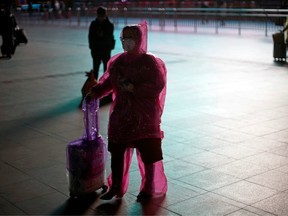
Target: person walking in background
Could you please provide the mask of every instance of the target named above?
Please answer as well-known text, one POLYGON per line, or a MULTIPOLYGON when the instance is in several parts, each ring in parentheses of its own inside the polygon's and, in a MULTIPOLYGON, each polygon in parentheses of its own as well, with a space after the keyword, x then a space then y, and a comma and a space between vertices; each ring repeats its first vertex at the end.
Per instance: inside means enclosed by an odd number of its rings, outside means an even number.
POLYGON ((107 16, 105 7, 99 7, 97 10, 97 15, 96 19, 91 22, 89 29, 88 39, 89 41, 89 47, 91 51, 91 55, 93 60, 93 70, 95 79, 97 80, 99 75, 99 70, 101 62, 103 62, 103 66, 105 72, 107 68, 107 63, 111 57, 111 52, 114 48, 115 44, 114 35, 113 36, 114 31, 114 27, 113 22, 112 24, 107 16))
POLYGON ((109 191, 100 198, 108 201, 114 197, 120 198, 127 192, 129 180, 129 169, 134 149, 136 149, 138 164, 142 179, 140 187, 140 192, 137 197, 138 201, 150 198, 154 196, 162 196, 166 194, 167 188, 167 180, 164 172, 162 150, 162 139, 164 136, 160 126, 161 124, 161 117, 163 112, 166 93, 166 68, 164 62, 159 58, 152 54, 147 54, 147 24, 145 20, 142 24, 128 26, 124 27, 121 34, 121 40, 124 52, 113 56, 108 63, 108 68, 96 85, 91 88, 90 97, 100 98, 112 92, 113 96, 113 101, 110 107, 110 112, 108 130, 108 150, 111 155, 111 173, 108 177, 108 181, 109 191))

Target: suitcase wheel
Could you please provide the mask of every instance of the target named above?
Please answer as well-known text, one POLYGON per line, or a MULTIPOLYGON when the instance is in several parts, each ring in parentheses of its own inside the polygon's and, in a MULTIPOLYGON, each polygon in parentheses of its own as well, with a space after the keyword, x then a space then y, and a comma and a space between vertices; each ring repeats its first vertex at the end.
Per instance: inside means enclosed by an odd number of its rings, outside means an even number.
POLYGON ((286 62, 286 58, 274 58, 274 61, 279 62, 286 62))

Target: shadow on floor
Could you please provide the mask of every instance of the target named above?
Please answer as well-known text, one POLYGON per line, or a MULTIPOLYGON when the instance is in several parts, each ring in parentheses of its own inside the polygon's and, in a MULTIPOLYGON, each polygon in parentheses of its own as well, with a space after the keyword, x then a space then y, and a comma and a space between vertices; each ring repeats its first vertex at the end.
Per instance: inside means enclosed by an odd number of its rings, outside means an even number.
POLYGON ((153 198, 150 200, 145 200, 140 202, 135 200, 135 202, 134 203, 128 202, 128 204, 125 200, 121 199, 116 199, 100 205, 94 209, 94 215, 165 215, 166 213, 167 212, 163 212, 162 203, 164 202, 165 198, 166 197, 163 197, 159 198, 153 198))
MULTIPOLYGON (((33 116, 22 119, 24 120, 19 119, 19 128, 23 127, 23 123, 25 125, 29 125, 34 123, 43 121, 52 117, 54 117, 78 110, 81 111, 78 106, 80 101, 81 101, 81 98, 77 97, 78 98, 71 99, 71 100, 56 106, 48 110, 46 110, 42 112, 40 111, 36 113, 33 113, 33 116)), ((15 125, 13 125, 13 128, 11 128, 7 127, 6 130, 15 130, 15 125)), ((6 133, 8 131, 3 131, 3 133, 6 133)))
POLYGON ((91 194, 91 195, 76 199, 70 198, 63 204, 52 212, 51 211, 50 215, 85 215, 88 213, 94 215, 117 215, 117 211, 118 212, 122 202, 122 199, 117 199, 104 203, 100 205, 94 209, 92 208, 92 204, 97 200, 100 195, 96 193, 91 194))
POLYGON ((163 208, 160 208, 161 204, 165 201, 165 195, 164 197, 154 198, 152 199, 153 203, 149 201, 144 201, 140 202, 142 211, 142 215, 161 215, 164 214, 158 211, 163 210, 163 208))
POLYGON ((90 207, 94 202, 95 202, 99 195, 97 193, 93 193, 88 196, 83 197, 78 199, 70 198, 64 203, 59 207, 52 212, 51 213, 50 215, 81 215, 88 211, 90 207))
POLYGON ((165 197, 158 198, 154 198, 150 200, 139 202, 132 203, 130 202, 126 203, 125 199, 113 199, 106 202, 102 203, 95 207, 95 203, 98 199, 101 194, 94 193, 86 197, 79 199, 74 199, 70 198, 63 204, 52 212, 50 215, 84 215, 88 214, 97 215, 124 215, 122 214, 129 215, 161 215, 166 214, 161 206, 165 199, 165 197))
POLYGON ((96 209, 94 209, 95 214, 93 215, 117 215, 117 213, 118 213, 122 203, 122 199, 115 199, 102 204, 96 207, 96 209))
POLYGON ((286 61, 275 61, 274 59, 274 65, 282 67, 288 67, 288 65, 286 61))

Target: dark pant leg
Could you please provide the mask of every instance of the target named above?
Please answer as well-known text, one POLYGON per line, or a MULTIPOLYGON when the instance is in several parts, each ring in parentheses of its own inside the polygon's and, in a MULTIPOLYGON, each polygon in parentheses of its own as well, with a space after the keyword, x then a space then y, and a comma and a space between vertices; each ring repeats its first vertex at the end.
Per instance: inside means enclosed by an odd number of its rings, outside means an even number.
POLYGON ((111 57, 111 50, 110 49, 108 50, 103 50, 102 57, 104 71, 104 73, 107 69, 107 64, 109 60, 111 57))
POLYGON ((161 138, 149 138, 151 139, 146 139, 138 140, 135 145, 135 146, 138 150, 141 156, 141 158, 144 164, 145 174, 144 181, 144 185, 141 191, 143 193, 149 194, 153 194, 153 192, 155 189, 154 183, 155 167, 155 163, 163 159, 163 156, 161 144, 162 143, 161 138))
POLYGON ((152 164, 163 159, 162 146, 161 147, 162 143, 161 138, 148 138, 146 139, 142 139, 135 142, 135 147, 139 150, 143 163, 146 165, 152 164))
POLYGON ((93 50, 92 49, 91 54, 93 61, 93 71, 95 79, 98 80, 99 72, 99 70, 101 62, 101 56, 98 51, 93 50))
POLYGON ((144 165, 145 169, 145 182, 144 186, 143 191, 149 194, 152 194, 154 190, 154 185, 153 183, 154 179, 154 175, 155 169, 154 171, 155 167, 154 164, 145 165, 147 164, 144 165))
POLYGON ((122 184, 124 167, 124 158, 125 148, 119 147, 121 148, 114 149, 111 152, 111 162, 112 180, 112 189, 115 189, 116 191, 120 189, 122 184))

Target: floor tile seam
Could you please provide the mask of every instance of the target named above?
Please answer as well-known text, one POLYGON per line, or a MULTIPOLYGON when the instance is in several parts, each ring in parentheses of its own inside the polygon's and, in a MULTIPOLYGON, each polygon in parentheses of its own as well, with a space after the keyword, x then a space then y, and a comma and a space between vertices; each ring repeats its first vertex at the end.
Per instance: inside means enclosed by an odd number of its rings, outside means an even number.
MULTIPOLYGON (((217 140, 223 141, 227 143, 229 143, 233 145, 240 144, 247 141, 248 140, 252 140, 258 138, 259 138, 259 136, 251 135, 250 135, 251 137, 246 139, 237 141, 233 141, 223 138, 219 137, 219 134, 214 135, 216 136, 208 135, 214 139, 219 139, 217 140)), ((245 135, 247 135, 246 133, 245 135)))
MULTIPOLYGON (((257 185, 263 187, 270 189, 274 191, 281 192, 285 192, 283 191, 278 191, 277 189, 268 187, 260 184, 258 183, 253 182, 248 180, 248 178, 242 179, 240 179, 239 178, 240 177, 235 177, 239 179, 240 180, 238 181, 236 181, 226 185, 220 187, 216 189, 211 190, 211 192, 215 191, 216 190, 220 190, 218 189, 224 188, 228 186, 231 186, 232 185, 243 181, 246 182, 257 185)), ((286 191, 288 189, 287 187, 286 191)), ((256 174, 255 176, 257 176, 256 174)))
MULTIPOLYGON (((241 179, 248 182, 249 177, 250 178, 256 177, 256 176, 264 174, 270 171, 272 171, 268 169, 268 170, 263 171, 258 173, 254 175, 248 175, 250 176, 243 178, 239 178, 241 177, 232 174, 217 170, 215 171, 221 172, 227 175, 229 175, 236 178, 241 179)), ((281 172, 280 173, 286 174, 288 173, 281 172)), ((251 182, 249 181, 250 183, 254 183, 256 182, 251 182)), ((275 190, 276 189, 270 188, 271 189, 275 190)), ((276 169, 275 171, 277 171, 276 169)), ((263 186, 262 184, 261 186, 263 186)), ((264 187, 266 187, 265 185, 264 187)))
POLYGON ((67 143, 71 141, 71 140, 60 135, 58 133, 46 131, 33 126, 27 125, 27 128, 30 128, 42 134, 43 135, 50 136, 48 137, 55 138, 57 140, 63 142, 61 141, 65 141, 67 143))
MULTIPOLYGON (((199 174, 199 173, 207 171, 212 170, 211 168, 203 167, 200 168, 204 168, 204 169, 191 173, 180 177, 176 179, 172 179, 174 180, 181 181, 182 182, 191 185, 188 183, 180 180, 183 178, 191 176, 189 175, 199 174)), ((192 186, 194 186, 193 184, 192 186)))
MULTIPOLYGON (((20 101, 14 102, 16 101, 8 102, 7 100, 6 104, 0 104, 0 109, 9 109, 10 107, 21 106, 30 105, 34 104, 38 106, 42 106, 43 102, 43 100, 39 99, 35 99, 29 100, 29 99, 24 101, 20 101), (41 105, 38 104, 42 103, 41 104, 41 105)), ((60 99, 55 96, 50 96, 54 98, 50 98, 46 100, 51 102, 54 101, 60 101, 58 100, 60 99)), ((11 115, 11 119, 5 120, 3 121, 8 121, 19 120, 23 119, 23 118, 23 117, 12 118, 12 116, 11 115)), ((29 112, 25 113, 26 116, 28 115, 35 114, 31 112, 27 113, 29 112)), ((24 118, 24 119, 29 119, 29 117, 25 117, 24 118)), ((13 113, 10 114, 13 115, 13 113)), ((34 107, 36 108, 35 105, 34 107)), ((1 123, 1 119, 0 121, 1 123)))
MULTIPOLYGON (((227 129, 227 128, 223 128, 221 129, 226 129, 226 130, 227 131, 217 132, 215 136, 213 134, 211 135, 211 134, 208 136, 213 136, 212 137, 220 139, 220 140, 232 143, 238 143, 243 141, 230 141, 223 138, 219 137, 219 135, 226 135, 228 132, 228 134, 232 132, 236 133, 240 135, 246 135, 253 136, 253 138, 255 138, 259 136, 254 134, 250 135, 252 134, 247 134, 247 132, 238 131, 232 128, 227 129), (217 136, 218 134, 218 138, 217 136)), ((218 127, 220 128, 222 127, 218 127)))
MULTIPOLYGON (((182 180, 180 179, 182 178, 176 179, 179 181, 194 187, 198 188, 207 192, 212 192, 216 190, 218 190, 225 187, 230 186, 234 184, 238 183, 242 181, 243 181, 245 180, 238 177, 233 176, 229 174, 221 172, 224 173, 222 174, 229 175, 231 177, 233 177, 237 179, 236 181, 229 183, 225 185, 221 186, 220 187, 209 190, 200 187, 186 182, 182 180)), ((218 171, 216 172, 220 172, 222 171, 218 171)), ((192 175, 195 173, 191 174, 192 175)), ((187 176, 189 176, 188 174, 187 176)))
MULTIPOLYGON (((173 160, 181 160, 182 158, 189 157, 202 153, 207 150, 205 149, 198 148, 196 147, 192 147, 196 149, 195 151, 200 151, 198 152, 194 152, 188 155, 184 156, 173 156, 176 155, 171 152, 168 152, 167 154, 167 149, 166 151, 164 146, 163 153, 163 154, 171 158, 173 158, 173 160)), ((182 144, 181 142, 177 142, 177 144, 181 143, 182 144)))
MULTIPOLYGON (((158 204, 158 203, 153 201, 153 197, 151 200, 151 201, 153 204, 154 205, 166 210, 169 212, 171 212, 177 215, 182 215, 169 209, 169 208, 167 207, 171 205, 165 206, 160 205, 162 204, 158 204)), ((135 201, 136 201, 137 195, 135 195, 131 192, 126 192, 129 194, 134 197, 135 197, 135 201)), ((168 191, 164 196, 164 197, 168 195, 166 194, 169 193, 169 188, 168 191)), ((156 199, 158 198, 156 197, 155 197, 156 199)))
POLYGON ((6 162, 2 162, 5 164, 10 167, 29 177, 28 179, 24 179, 24 180, 17 182, 20 183, 18 182, 23 182, 23 183, 28 181, 30 180, 34 180, 41 184, 46 186, 52 189, 53 190, 58 192, 66 196, 66 194, 62 192, 50 185, 38 178, 21 169, 20 169, 17 167, 12 165, 12 164, 6 162))
MULTIPOLYGON (((226 164, 222 164, 224 165, 228 165, 227 164, 239 161, 244 160, 250 157, 251 157, 267 152, 267 150, 262 150, 264 151, 260 150, 262 151, 255 153, 239 158, 240 157, 235 158, 237 157, 228 157, 233 159, 235 160, 233 161, 231 161, 226 164)), ((218 155, 225 156, 227 157, 227 155, 219 153, 217 153, 218 155)), ((212 168, 218 167, 219 166, 216 166, 212 168)), ((223 147, 219 147, 220 149, 223 147)), ((212 153, 216 153, 214 152, 212 151, 212 153)), ((217 149, 219 148, 214 148, 217 149)), ((221 166, 223 165, 218 165, 221 166)))
POLYGON ((239 209, 240 210, 237 210, 233 212, 229 213, 223 216, 228 216, 233 213, 235 213, 241 210, 244 210, 256 215, 260 216, 264 216, 263 215, 259 213, 259 214, 248 209, 247 208, 247 207, 251 207, 263 212, 265 212, 272 215, 276 216, 278 215, 272 214, 271 213, 255 207, 248 205, 244 207, 239 209))
MULTIPOLYGON (((200 59, 204 59, 203 60, 208 58, 213 59, 213 61, 217 62, 217 64, 222 64, 227 63, 232 64, 230 63, 241 65, 245 63, 245 64, 250 65, 257 66, 261 65, 261 67, 267 66, 266 67, 271 66, 275 67, 275 66, 270 64, 272 63, 268 61, 267 62, 257 61, 248 60, 234 59, 228 59, 224 57, 218 57, 211 55, 200 56, 195 54, 194 55, 193 57, 192 55, 188 58, 191 59, 197 57, 198 61, 200 61, 200 59)), ((169 54, 167 53, 163 53, 163 54, 177 56, 178 58, 180 54, 181 57, 181 53, 173 53, 169 54)), ((161 52, 157 51, 156 51, 153 53, 161 54, 161 52)), ((187 61, 189 61, 188 59, 187 61)), ((183 56, 183 53, 182 54, 183 56)))
POLYGON ((166 207, 160 207, 168 211, 169 212, 170 212, 176 215, 183 216, 179 213, 169 209, 166 207))
MULTIPOLYGON (((283 158, 288 159, 288 158, 288 156, 279 155, 279 154, 272 152, 271 151, 275 150, 275 148, 271 149, 270 149, 263 151, 265 152, 259 153, 259 155, 263 155, 264 153, 271 154, 271 155, 283 158)), ((276 167, 275 168, 279 168, 284 165, 281 165, 279 167, 279 165, 276 167)), ((287 159, 287 162, 284 163, 285 166, 286 165, 288 164, 288 161, 287 159)), ((283 143, 287 145, 288 145, 288 143, 283 143)), ((280 147, 276 147, 276 149, 279 148, 280 147)), ((273 141, 277 141, 275 140, 270 140, 273 141)), ((271 169, 275 169, 273 168, 271 168, 271 169)), ((280 142, 279 140, 278 142, 280 142)))
MULTIPOLYGON (((182 159, 178 159, 176 160, 180 160, 188 163, 191 164, 204 167, 204 168, 213 169, 211 168, 216 168, 218 167, 227 165, 238 160, 238 159, 233 158, 226 155, 222 155, 221 153, 217 153, 210 151, 212 150, 207 149, 203 149, 203 152, 200 152, 197 154, 210 153, 223 157, 225 157, 227 159, 232 159, 232 161, 222 163, 219 165, 211 166, 207 167, 202 165, 203 164, 198 164, 192 161, 191 162, 186 160, 184 160, 181 158, 182 159)), ((184 159, 186 158, 185 156, 184 159)))
MULTIPOLYGON (((64 73, 51 75, 47 74, 48 75, 39 76, 27 77, 21 78, 17 78, 10 80, 4 80, 0 81, 3 84, 7 85, 14 84, 20 82, 25 82, 42 80, 45 81, 45 79, 52 79, 62 77, 75 76, 81 74, 83 75, 84 74, 83 71, 78 71, 76 72, 64 73)), ((33 88, 35 87, 30 87, 33 88)))
POLYGON ((270 212, 268 211, 255 206, 254 205, 261 202, 272 198, 272 197, 279 196, 277 195, 281 194, 281 192, 279 193, 277 193, 263 199, 251 204, 249 204, 249 206, 254 208, 259 209, 262 211, 266 212, 270 214, 274 215, 278 216, 272 212, 270 212))
POLYGON ((221 129, 235 130, 247 127, 253 126, 254 123, 250 123, 244 126, 231 127, 230 128, 228 124, 228 126, 223 125, 225 126, 217 124, 217 122, 220 122, 228 120, 228 121, 230 120, 234 121, 232 120, 238 121, 238 119, 230 118, 225 118, 222 120, 220 120, 212 124, 213 126, 223 128, 221 129))
MULTIPOLYGON (((212 191, 207 191, 204 193, 198 194, 194 196, 178 202, 172 204, 167 206, 168 207, 169 207, 179 204, 183 202, 197 198, 197 197, 206 196, 208 195, 209 196, 209 194, 213 194, 228 200, 230 200, 236 203, 241 203, 239 204, 246 206, 244 207, 248 206, 248 205, 239 201, 231 199, 231 198, 223 196, 223 195, 215 193, 212 191)), ((227 204, 231 205, 237 208, 238 208, 238 210, 242 208, 243 207, 238 206, 235 204, 228 202, 228 201, 213 197, 210 196, 212 198, 216 199, 221 202, 223 202, 227 204)))
MULTIPOLYGON (((55 140, 63 142, 65 141, 66 145, 64 147, 69 144, 68 143, 72 140, 68 141, 68 139, 61 137, 57 135, 53 136, 49 135, 49 137, 56 138, 58 138, 55 140), (59 137, 61 139, 58 139, 59 137)), ((38 155, 37 152, 38 152, 35 148, 20 144, 21 145, 17 145, 20 147, 24 147, 23 148, 31 150, 33 153, 33 154, 37 156, 38 155)), ((0 159, 1 162, 14 168, 20 171, 20 170, 22 171, 21 169, 8 162, 4 160, 0 159)), ((46 154, 46 158, 52 161, 56 160, 55 159, 52 154, 48 154, 47 156, 46 154)), ((13 161, 16 161, 21 160, 26 158, 28 157, 24 157, 20 158, 16 160, 13 161)), ((25 168, 23 169, 28 169, 26 168, 25 168)), ((0 152, 2 151, 1 149, 0 152)), ((43 132, 42 134, 44 134, 43 132)), ((26 174, 25 172, 24 174, 26 174)), ((64 149, 65 151, 65 148, 64 149)))
MULTIPOLYGON (((176 138, 172 138, 168 137, 170 138, 165 137, 165 134, 164 136, 164 140, 170 139, 169 140, 169 142, 173 141, 173 143, 180 143, 182 145, 187 145, 187 141, 188 142, 191 140, 189 138, 184 140, 178 141, 180 140, 176 138)), ((165 132, 166 131, 168 130, 164 130, 164 134, 165 132)), ((173 144, 168 144, 171 145, 173 144)), ((191 139, 193 139, 192 137, 191 139)))
MULTIPOLYGON (((284 167, 288 165, 288 162, 287 164, 279 166, 279 167, 276 167, 271 169, 267 169, 267 170, 252 176, 250 176, 242 180, 248 180, 250 178, 257 177, 255 176, 261 175, 265 173, 273 171, 278 173, 280 174, 287 175, 288 177, 288 173, 286 172, 279 171, 279 168, 280 168, 284 167)), ((287 189, 288 191, 288 188, 287 189)))
MULTIPOLYGON (((283 117, 280 118, 278 118, 266 120, 256 123, 254 123, 250 125, 242 127, 239 128, 241 128, 250 127, 255 125, 256 128, 258 124, 259 125, 260 125, 261 128, 263 123, 264 124, 271 121, 276 121, 280 119, 281 119, 282 121, 283 117)), ((279 131, 270 132, 266 134, 257 135, 255 136, 262 136, 260 137, 265 136, 271 134, 276 133, 287 130, 288 129, 288 125, 287 128, 275 129, 278 130, 279 131)), ((272 126, 263 126, 270 129, 274 129, 276 128, 272 126)), ((247 132, 239 131, 243 133, 248 133, 250 135, 254 135, 256 134, 250 134, 247 132)), ((233 128, 232 128, 233 130, 235 129, 233 128)), ((285 116, 286 118, 286 115, 285 116)))
POLYGON ((4 196, 0 194, 0 197, 10 204, 11 205, 17 209, 21 211, 27 215, 28 215, 30 214, 23 209, 19 207, 13 202, 12 202, 4 197, 4 196))
POLYGON ((69 45, 73 47, 85 47, 85 48, 87 47, 87 43, 83 44, 85 43, 81 44, 83 43, 77 43, 73 42, 75 43, 64 41, 53 40, 43 39, 32 39, 31 41, 42 43, 49 44, 53 44, 58 45, 56 44, 65 45, 69 45))
POLYGON ((32 197, 28 199, 23 199, 12 202, 15 203, 13 204, 25 202, 31 200, 36 199, 40 197, 46 196, 52 194, 56 192, 61 193, 63 195, 67 196, 67 195, 60 191, 59 191, 56 189, 46 184, 41 182, 42 181, 39 181, 35 178, 31 179, 27 179, 20 182, 26 183, 24 182, 26 181, 35 179, 33 180, 35 180, 39 183, 43 185, 48 186, 51 190, 50 192, 46 192, 41 194, 42 195, 37 195, 32 197))
MULTIPOLYGON (((161 208, 167 210, 165 211, 171 212, 176 215, 182 215, 178 213, 171 210, 167 208, 169 206, 165 206, 167 207, 160 205, 162 204, 158 204, 158 203, 153 201, 154 198, 153 198, 148 202, 150 202, 154 205, 161 208)), ((138 202, 136 201, 137 196, 132 192, 127 191, 127 195, 128 194, 134 197, 135 197, 135 202, 138 202)), ((92 207, 94 206, 90 206, 87 208, 93 211, 95 211, 95 208, 97 208, 97 206, 95 207, 96 206, 92 207)), ((116 198, 120 200, 122 199, 125 199, 125 197, 123 198, 116 198)), ((101 194, 96 197, 98 198, 102 195, 101 194)), ((164 198, 166 195, 165 193, 164 198)), ((158 198, 156 197, 155 197, 156 199, 158 198)), ((96 201, 95 199, 94 203, 96 201)), ((144 202, 146 202, 145 200, 144 202)))
MULTIPOLYGON (((259 155, 266 153, 272 154, 276 156, 286 157, 284 156, 273 153, 268 150, 264 150, 266 151, 262 151, 253 155, 250 155, 246 157, 242 158, 238 159, 240 158, 234 160, 234 161, 229 162, 226 164, 219 165, 214 167, 211 167, 211 169, 214 169, 221 168, 221 166, 225 166, 233 163, 242 162, 240 161, 245 160, 251 157, 251 158, 256 156, 259 155)), ((264 173, 271 170, 277 169, 281 167, 286 166, 288 163, 288 162, 283 165, 278 166, 274 168, 268 168, 261 164, 257 163, 252 160, 253 161, 249 161, 252 163, 257 166, 260 166, 262 168, 267 168, 265 171, 263 171, 263 174, 264 173)), ((287 156, 286 158, 288 158, 287 156)), ((262 175, 262 171, 261 173, 262 175)), ((256 175, 258 175, 257 173, 256 175)))
MULTIPOLYGON (((36 98, 32 98, 17 100, 8 100, 3 104, 2 105, 0 101, 0 109, 9 109, 9 107, 14 106, 22 106, 25 108, 26 105, 30 105, 27 107, 31 107, 31 105, 35 105, 32 107, 42 107, 46 108, 43 106, 43 99, 42 92, 40 95, 38 92, 38 96, 36 93, 36 98)), ((75 100, 79 98, 79 103, 81 100, 81 96, 80 94, 78 95, 73 95, 70 97, 66 97, 64 100, 64 96, 60 98, 58 97, 60 96, 52 95, 46 96, 45 103, 47 103, 49 105, 53 105, 52 102, 57 102, 57 103, 61 102, 66 101, 69 99, 72 100, 74 99, 75 100)), ((30 117, 23 117, 19 119, 24 119, 28 120, 32 118, 30 117)), ((13 121, 13 119, 9 120, 3 120, 6 121, 13 121)), ((77 108, 77 104, 75 107, 75 111, 77 108)), ((39 113, 35 113, 38 114, 35 116, 39 115, 39 113)), ((27 114, 31 114, 31 111, 30 113, 27 114)), ((52 86, 51 89, 53 89, 52 86)), ((31 91, 33 91, 32 88, 31 91)), ((1 123, 1 118, 0 121, 1 123)))
MULTIPOLYGON (((284 130, 284 131, 288 129, 288 128, 284 129, 277 130, 279 129, 276 130, 278 131, 271 132, 267 132, 264 134, 263 132, 261 135, 257 135, 256 136, 257 137, 266 139, 266 136, 272 135, 283 131, 284 130)), ((248 134, 246 135, 251 135, 255 136, 256 135, 255 134, 250 133, 248 132, 244 132, 248 134)), ((281 140, 272 139, 275 141, 279 141, 281 140)), ((272 127, 270 128, 275 130, 275 128, 272 127)), ((285 143, 288 144, 288 141, 285 143)), ((282 140, 281 142, 283 142, 282 140)))
MULTIPOLYGON (((262 127, 262 124, 265 124, 265 122, 273 121, 278 120, 280 119, 274 118, 276 119, 266 120, 256 123, 253 123, 246 126, 241 126, 238 128, 231 128, 230 130, 240 133, 241 133, 254 136, 258 137, 258 136, 260 137, 275 133, 285 130, 287 130, 288 128, 288 127, 283 129, 277 129, 278 131, 271 132, 267 132, 264 134, 258 135, 254 133, 250 133, 246 131, 242 131, 237 129, 242 129, 248 127, 255 126, 257 129, 257 125, 261 127, 262 127)), ((271 129, 275 129, 275 127, 269 126, 263 126, 265 127, 271 129)), ((224 127, 224 129, 228 129, 230 128, 226 128, 224 127)), ((219 126, 219 127, 223 128, 223 127, 219 126)), ((282 117, 281 119, 283 119, 282 117)))
POLYGON ((276 193, 280 193, 284 192, 288 190, 288 186, 287 188, 283 190, 278 190, 280 189, 273 188, 269 186, 267 186, 257 182, 250 181, 247 179, 244 180, 249 183, 250 183, 263 187, 276 191, 278 192, 276 193))
MULTIPOLYGON (((232 198, 224 195, 223 194, 219 194, 214 191, 212 191, 210 192, 218 196, 223 197, 226 199, 231 200, 237 203, 243 204, 245 207, 246 208, 248 206, 252 206, 253 208, 257 208, 253 206, 255 204, 264 200, 272 197, 277 195, 277 193, 274 193, 274 194, 267 197, 263 199, 249 204, 250 203, 246 203, 232 198)), ((259 209, 266 212, 268 212, 262 209, 259 209)))
MULTIPOLYGON (((204 126, 210 126, 215 127, 220 129, 224 129, 226 131, 218 132, 216 133, 218 134, 222 134, 220 133, 224 134, 228 132, 236 132, 241 134, 245 134, 246 136, 246 133, 239 131, 235 131, 235 129, 233 128, 228 128, 224 126, 218 125, 214 125, 214 123, 210 124, 204 124, 204 126)), ((224 140, 218 137, 214 137, 210 135, 212 133, 207 134, 207 133, 201 131, 204 131, 200 128, 201 129, 197 129, 198 126, 196 126, 195 129, 198 133, 198 131, 204 135, 209 136, 207 137, 211 137, 224 141, 226 140, 224 140)), ((224 121, 227 120, 232 119, 230 118, 226 118, 228 119, 224 119, 224 121)), ((202 125, 203 127, 203 124, 199 124, 199 126, 202 125)), ((255 135, 251 135, 253 136, 258 137, 255 135)), ((223 120, 219 120, 219 122, 221 121, 223 120)), ((248 134, 250 135, 252 134, 248 134)), ((227 139, 226 141, 227 142, 227 139)))
POLYGON ((34 179, 34 177, 25 172, 21 169, 17 168, 19 167, 14 166, 8 162, 6 161, 1 160, 2 163, 10 167, 11 168, 12 168, 25 175, 29 177, 31 179, 25 179, 18 182, 25 182, 25 181, 34 179))
MULTIPOLYGON (((180 160, 182 161, 195 166, 200 167, 204 169, 211 169, 216 168, 230 164, 232 162, 227 162, 220 165, 213 166, 209 166, 208 164, 208 166, 204 166, 203 164, 192 162, 187 162, 189 161, 180 160)), ((169 163, 172 161, 169 161, 165 163, 169 163)))
MULTIPOLYGON (((170 164, 176 162, 174 161, 178 161, 193 165, 199 167, 204 168, 202 169, 206 169, 210 167, 205 167, 202 165, 194 163, 191 163, 187 161, 180 159, 173 159, 175 160, 170 160, 165 162, 165 164, 170 164)), ((178 178, 174 179, 177 180, 178 178)), ((180 178, 182 177, 178 177, 180 178)))
POLYGON ((288 154, 287 156, 280 153, 274 152, 279 149, 281 150, 284 146, 287 147, 288 147, 288 143, 279 141, 278 142, 285 144, 277 147, 275 147, 267 150, 266 149, 267 153, 273 154, 277 156, 284 157, 288 158, 288 154))
MULTIPOLYGON (((194 126, 196 127, 183 129, 183 127, 175 125, 174 123, 174 125, 170 123, 164 122, 160 124, 162 125, 162 126, 170 128, 171 130, 175 129, 176 130, 180 130, 184 133, 185 132, 189 133, 189 134, 197 132, 197 135, 201 136, 200 137, 204 136, 208 136, 209 135, 205 134, 199 130, 193 129, 198 127, 198 125, 194 126)), ((184 136, 181 136, 177 134, 176 133, 176 138, 179 137, 177 138, 181 138, 184 136)), ((194 136, 196 137, 192 137, 195 138, 193 139, 198 138, 198 136, 194 136)), ((164 130, 164 134, 165 136, 165 132, 164 130)), ((191 139, 191 138, 187 138, 187 139, 191 139)))
MULTIPOLYGON (((281 143, 281 145, 275 147, 269 148, 263 147, 265 148, 257 147, 251 147, 251 148, 256 150, 260 150, 262 151, 257 154, 259 154, 266 153, 264 152, 270 153, 274 150, 282 147, 286 145, 288 145, 287 143, 280 141, 266 138, 260 137, 256 137, 256 139, 259 138, 264 140, 268 140, 267 139, 272 142, 281 143), (262 150, 263 148, 263 152, 262 150)), ((239 143, 238 144, 238 145, 246 147, 247 145, 244 144, 249 140, 245 140, 247 141, 243 141, 239 143)), ((255 139, 251 139, 252 141, 255 139)), ((280 154, 279 156, 281 156, 280 154)))
MULTIPOLYGON (((47 196, 52 195, 58 192, 59 194, 59 191, 51 191, 51 192, 36 196, 35 196, 31 198, 18 201, 14 202, 14 205, 18 206, 16 207, 19 208, 26 213, 28 214, 26 215, 33 215, 35 214, 30 214, 20 207, 21 203, 29 202, 30 201, 43 197, 47 196)), ((68 198, 66 194, 60 193, 63 195, 67 197, 67 200, 68 198)), ((37 200, 34 203, 36 207, 37 205, 37 200)))
POLYGON ((194 199, 201 196, 205 196, 211 192, 208 191, 203 192, 205 193, 196 194, 196 195, 185 199, 174 203, 166 206, 168 207, 166 208, 171 207, 178 204, 182 203, 189 200, 194 199))
POLYGON ((226 62, 226 63, 233 64, 240 64, 242 65, 243 63, 251 65, 256 65, 254 66, 261 65, 263 68, 264 64, 266 66, 275 66, 270 64, 272 63, 270 62, 258 62, 250 60, 232 59, 228 59, 224 57, 214 56, 216 55, 211 55, 199 56, 197 53, 188 55, 185 53, 186 54, 180 53, 174 53, 159 51, 154 51, 155 55, 156 53, 158 54, 172 56, 178 56, 176 57, 182 56, 184 55, 187 60, 185 61, 189 62, 188 58, 189 59, 192 59, 196 57, 197 57, 197 61, 204 60, 208 59, 207 58, 211 59, 218 64, 222 63, 222 64, 226 62))
MULTIPOLYGON (((286 130, 288 135, 288 126, 287 128, 281 129, 278 131, 274 132, 268 135, 275 134, 276 134, 280 132, 286 132, 286 130)), ((275 141, 282 142, 284 141, 277 140, 275 141)), ((287 142, 283 142, 287 144, 288 144, 288 140, 287 142)), ((268 139, 272 139, 270 138, 268 137, 268 139)), ((267 136, 266 134, 265 136, 267 136)), ((287 137, 288 137, 288 136, 287 135, 287 137)), ((274 140, 274 139, 273 138, 273 140, 274 140)))

